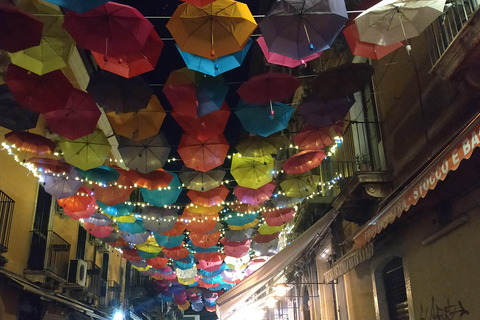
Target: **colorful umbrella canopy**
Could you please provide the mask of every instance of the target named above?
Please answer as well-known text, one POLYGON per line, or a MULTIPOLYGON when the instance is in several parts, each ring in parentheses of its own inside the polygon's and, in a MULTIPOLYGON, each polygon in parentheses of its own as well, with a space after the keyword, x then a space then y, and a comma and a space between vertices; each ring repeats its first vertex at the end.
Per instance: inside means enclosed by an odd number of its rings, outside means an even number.
POLYGON ((93 9, 107 2, 106 0, 47 0, 50 2, 58 5, 70 10, 72 10, 79 13, 84 13, 93 9))
POLYGON ((143 251, 143 252, 155 254, 154 255, 155 258, 162 250, 162 249, 158 244, 156 241, 155 237, 151 236, 143 243, 140 243, 136 245, 137 250, 143 251))
POLYGON ((257 205, 270 199, 276 186, 274 182, 270 182, 256 189, 253 189, 239 186, 235 187, 234 192, 239 201, 249 204, 253 205, 257 205))
POLYGON ((224 237, 229 240, 232 241, 242 241, 250 238, 252 233, 253 233, 254 229, 249 229, 245 230, 237 230, 239 231, 233 230, 227 230, 225 233, 224 237))
POLYGON ((108 112, 107 116, 116 134, 138 141, 157 135, 164 120, 166 115, 166 113, 156 96, 152 95, 147 107, 134 112, 122 113, 118 114, 114 112, 108 112))
POLYGON ((109 185, 105 186, 107 187, 98 185, 94 189, 97 200, 102 202, 109 206, 113 206, 124 202, 128 200, 133 190, 133 185, 125 176, 121 176, 116 182, 116 184, 109 185))
POLYGON ((101 107, 107 111, 113 111, 117 113, 134 112, 147 107, 152 96, 152 90, 140 77, 136 77, 128 79, 108 72, 101 72, 91 76, 87 89, 88 92, 101 107))
POLYGON ((131 78, 150 71, 154 70, 163 48, 164 44, 154 29, 152 29, 144 45, 138 50, 126 54, 111 56, 113 55, 106 55, 96 52, 91 52, 94 58, 101 69, 108 71, 126 78, 131 78))
POLYGON ((120 137, 118 149, 126 166, 129 168, 145 174, 161 168, 167 161, 171 149, 171 147, 162 131, 158 135, 139 141, 120 137))
POLYGON ((262 256, 265 256, 274 254, 278 253, 279 250, 278 245, 279 239, 277 238, 267 243, 256 243, 252 245, 252 249, 258 254, 262 256))
POLYGON ((267 234, 269 235, 263 235, 259 233, 255 234, 252 240, 257 243, 267 243, 273 240, 278 238, 279 232, 275 232, 277 233, 267 234))
POLYGON ((0 50, 4 50, 12 53, 15 52, 39 45, 42 38, 42 31, 44 23, 42 21, 31 14, 17 7, 13 3, 10 5, 3 2, 0 6, 0 50))
POLYGON ((301 174, 309 170, 316 168, 322 161, 326 156, 324 150, 317 151, 313 151, 305 150, 293 155, 283 163, 282 167, 287 174, 301 174))
POLYGON ((259 222, 259 220, 255 219, 255 220, 249 223, 243 225, 237 226, 239 225, 228 225, 228 227, 232 230, 244 230, 255 227, 259 222))
POLYGON ((182 245, 175 247, 168 249, 170 248, 164 248, 162 252, 164 253, 166 257, 177 260, 186 258, 190 253, 191 252, 187 249, 183 247, 183 243, 182 245))
POLYGON ((148 238, 151 235, 150 232, 136 233, 131 233, 121 230, 119 230, 119 232, 122 238, 126 241, 133 244, 144 243, 148 238))
MULTIPOLYGON (((142 220, 137 220, 131 223, 122 222, 118 222, 117 220, 117 224, 120 230, 131 234, 138 234, 143 233, 146 231, 142 220)), ((124 239, 128 241, 128 240, 124 238, 124 239)))
POLYGON ((243 187, 254 188, 258 188, 273 180, 273 176, 272 169, 273 171, 274 160, 270 155, 263 158, 242 157, 237 154, 235 154, 232 159, 231 173, 239 185, 243 187))
MULTIPOLYGON (((85 221, 94 225, 101 226, 106 226, 110 225, 112 221, 110 218, 103 214, 96 212, 92 215, 92 216, 84 220, 85 221)), ((121 236, 117 233, 115 234, 119 237, 115 239, 118 240, 120 237, 121 236)), ((104 237, 99 237, 102 238, 106 238, 110 237, 110 233, 108 236, 104 237)))
POLYGON ((163 235, 170 236, 177 236, 183 233, 186 227, 186 225, 183 221, 177 220, 171 230, 160 233, 163 235))
POLYGON ((315 150, 319 151, 328 146, 333 144, 334 142, 329 135, 329 132, 328 128, 319 128, 309 125, 304 125, 301 129, 294 137, 293 142, 297 145, 300 150, 315 150))
POLYGON ((284 225, 280 226, 269 226, 269 225, 265 223, 258 228, 258 233, 260 233, 262 235, 268 235, 276 233, 281 231, 284 227, 284 225))
POLYGON ((44 187, 46 192, 50 194, 57 199, 61 199, 71 197, 75 195, 80 187, 83 185, 80 174, 76 170, 72 169, 67 173, 60 175, 45 174, 43 177, 44 179, 44 187))
POLYGON ((147 263, 151 266, 156 269, 158 269, 162 268, 166 266, 169 260, 168 258, 156 257, 155 258, 149 259, 148 258, 147 263))
POLYGON ((174 13, 166 26, 174 38, 179 48, 184 51, 210 59, 221 57, 242 50, 253 32, 256 29, 257 25, 247 5, 243 3, 230 0, 218 0, 203 7, 197 7, 191 4, 187 3, 180 5, 174 13))
MULTIPOLYGON (((284 224, 286 224, 291 221, 296 211, 292 208, 285 208, 283 209, 278 209, 268 210, 262 213, 264 217, 267 224, 271 226, 280 226, 284 224)), ((254 239, 256 242, 255 238, 254 239)))
POLYGON ((0 126, 9 129, 13 131, 20 131, 27 130, 35 128, 40 114, 32 110, 24 107, 17 103, 9 89, 6 84, 2 84, 4 85, 0 85, 0 114, 2 114, 2 117, 0 117, 0 126))
POLYGON ((173 177, 171 181, 168 186, 164 187, 160 190, 156 190, 155 188, 151 189, 142 188, 141 191, 143 197, 145 201, 153 205, 160 207, 170 205, 176 202, 182 190, 182 187, 177 175, 173 172, 169 174, 173 177))
POLYGON ((269 51, 267 45, 263 36, 257 38, 257 42, 261 49, 267 61, 272 64, 284 66, 291 68, 294 68, 300 65, 305 64, 309 61, 315 60, 315 59, 319 58, 322 53, 322 51, 317 52, 310 55, 301 59, 295 59, 284 55, 269 51))
POLYGON ((259 24, 261 30, 269 51, 284 55, 299 60, 309 56, 314 53, 328 49, 340 32, 348 18, 344 1, 330 0, 315 0, 311 1, 297 0, 282 0, 275 3, 259 24))
POLYGON ((67 139, 74 140, 90 134, 94 132, 98 121, 101 115, 100 111, 92 97, 86 92, 76 89, 71 89, 65 107, 45 113, 45 115, 49 128, 54 132, 59 134, 67 139))
POLYGON ((225 175, 225 171, 220 167, 214 169, 207 172, 202 172, 193 170, 188 168, 184 166, 180 171, 179 176, 186 188, 197 191, 202 192, 206 192, 212 189, 220 186, 223 179, 225 175))
POLYGON ((109 225, 103 226, 93 224, 86 221, 84 221, 84 226, 87 232, 95 236, 100 238, 103 237, 108 237, 112 232, 114 228, 113 227, 109 225))
POLYGON ((220 186, 205 192, 201 192, 193 190, 188 190, 187 195, 191 200, 193 204, 208 207, 217 205, 223 203, 228 195, 230 190, 223 185, 220 186))
POLYGON ((130 214, 133 210, 135 206, 133 204, 129 205, 125 203, 120 203, 116 205, 110 206, 109 206, 105 204, 100 201, 96 201, 100 209, 105 213, 115 217, 118 217, 130 215, 130 214))
POLYGON ((181 235, 171 237, 160 234, 154 234, 154 236, 158 244, 159 245, 166 248, 170 249, 174 247, 180 246, 183 242, 185 235, 181 234, 181 235))
POLYGON ((315 175, 308 171, 304 173, 300 174, 295 174, 287 175, 284 181, 279 184, 284 191, 286 196, 290 197, 294 197, 301 198, 309 196, 317 192, 317 188, 320 177, 317 175, 315 175))
POLYGON ((91 213, 87 216, 90 217, 96 209, 96 201, 94 196, 92 190, 85 187, 80 187, 76 194, 70 197, 61 199, 57 199, 58 204, 63 208, 71 212, 77 212, 88 211, 91 213))
POLYGON ((187 225, 186 227, 188 231, 203 234, 213 229, 218 219, 218 214, 197 214, 193 215, 193 217, 185 213, 185 210, 182 216, 184 220, 187 220, 187 225))
POLYGON ((280 131, 286 128, 292 114, 295 109, 293 107, 277 102, 273 102, 268 105, 254 104, 248 104, 242 101, 240 101, 236 108, 235 113, 239 119, 242 125, 247 132, 254 133, 264 137, 267 137, 272 134, 280 131))
POLYGON ((137 9, 129 6, 113 2, 108 2, 82 14, 72 11, 68 11, 65 15, 65 20, 64 27, 76 41, 77 45, 85 49, 101 53, 108 56, 116 56, 140 50, 144 45, 148 37, 153 29, 153 25, 147 20, 143 16, 137 9))
POLYGON ((230 242, 224 245, 224 251, 225 255, 234 257, 238 258, 242 257, 247 254, 249 253, 251 243, 250 240, 243 240, 245 241, 234 243, 233 244, 230 242))
POLYGON ((216 245, 221 236, 221 232, 217 232, 209 234, 204 234, 192 232, 189 235, 191 241, 195 246, 203 248, 208 248, 213 246, 216 245))
POLYGON ((239 153, 243 156, 252 157, 262 157, 266 155, 276 154, 279 149, 281 148, 285 141, 285 137, 278 135, 266 137, 256 136, 251 136, 242 140, 237 144, 236 148, 239 153))
POLYGON ((65 161, 83 170, 88 170, 103 165, 109 154, 111 149, 111 147, 106 137, 102 131, 97 129, 91 134, 75 140, 71 140, 64 138, 61 139, 59 143, 61 149, 64 155, 65 161))
POLYGON ((137 250, 138 249, 132 249, 128 250, 123 250, 122 255, 123 258, 130 261, 140 261, 143 259, 138 255, 137 250))
POLYGON ((301 84, 299 80, 289 74, 283 73, 276 73, 271 72, 252 77, 245 83, 241 85, 237 91, 243 101, 247 103, 260 104, 268 104, 274 101, 284 101, 292 96, 300 85, 301 84))
POLYGON ((355 102, 354 96, 349 96, 341 99, 331 100, 326 100, 316 97, 311 97, 303 101, 298 108, 298 110, 307 124, 318 127, 325 127, 333 125, 339 121, 344 119, 355 102))
MULTIPOLYGON (((173 180, 173 174, 167 172, 162 169, 157 169, 157 170, 150 172, 146 174, 139 172, 134 171, 135 176, 134 183, 138 186, 149 190, 161 192, 162 191, 170 191, 172 189, 173 185, 171 185, 173 180), (171 188, 166 190, 163 190, 163 188, 168 188, 169 185, 171 188)), ((174 181, 175 186, 178 184, 174 181)), ((164 193, 158 193, 158 195, 163 194, 164 193)), ((144 193, 141 194, 145 197, 144 193)))
POLYGON ((250 48, 253 41, 250 38, 247 43, 242 50, 233 53, 222 57, 217 58, 213 60, 197 55, 182 51, 178 46, 176 46, 185 63, 189 69, 193 70, 216 77, 218 75, 236 68, 241 66, 250 48))
POLYGON ((187 2, 194 5, 198 7, 202 7, 207 5, 215 1, 216 0, 181 0, 181 1, 187 2))
POLYGON ((225 214, 224 220, 229 226, 231 230, 243 230, 248 228, 249 227, 243 228, 233 228, 231 227, 240 226, 244 226, 248 224, 254 224, 253 226, 257 224, 259 220, 256 220, 258 214, 257 212, 251 213, 241 213, 229 211, 228 210, 225 214))
POLYGON ((218 135, 206 140, 200 140, 191 135, 184 133, 181 139, 177 150, 185 165, 190 168, 199 171, 206 172, 223 164, 227 154, 229 147, 228 141, 226 139, 223 135, 218 135))
POLYGON ((53 154, 55 148, 55 144, 51 140, 40 135, 28 132, 10 132, 4 135, 5 140, 12 144, 17 149, 28 152, 38 155, 44 155, 53 154))
POLYGON ((42 76, 40 76, 23 68, 10 64, 7 70, 5 81, 9 89, 19 104, 30 109, 40 113, 44 113, 59 109, 64 108, 69 99, 71 90, 74 88, 66 77, 60 70, 51 72, 42 76))
POLYGON ((120 178, 120 173, 116 170, 113 168, 106 166, 101 166, 96 168, 95 168, 84 171, 85 170, 77 169, 77 170, 82 176, 84 178, 93 181, 105 184, 110 182, 114 182, 120 178))
MULTIPOLYGON (((155 233, 159 233, 166 232, 172 230, 175 225, 177 221, 177 213, 175 209, 162 208, 151 206, 147 206, 143 208, 141 215, 146 229, 147 230, 155 233)), ((163 245, 159 242, 157 238, 157 242, 161 245, 163 245)))
POLYGON ((54 173, 61 174, 70 172, 71 168, 72 167, 68 164, 62 161, 54 159, 37 157, 33 157, 29 159, 28 158, 27 162, 32 164, 36 167, 38 171, 48 173, 54 173))

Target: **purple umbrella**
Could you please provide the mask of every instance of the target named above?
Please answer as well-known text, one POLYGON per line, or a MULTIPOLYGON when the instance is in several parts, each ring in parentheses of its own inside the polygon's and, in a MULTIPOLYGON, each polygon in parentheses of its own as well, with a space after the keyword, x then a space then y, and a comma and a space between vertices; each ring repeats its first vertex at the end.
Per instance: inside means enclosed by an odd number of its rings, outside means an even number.
POLYGON ((279 239, 277 238, 267 243, 255 243, 251 246, 256 252, 256 253, 262 255, 260 256, 264 256, 278 253, 279 249, 278 247, 278 243, 279 239))
POLYGON ((318 127, 325 127, 333 125, 339 121, 344 119, 355 102, 354 96, 349 96, 341 99, 331 100, 326 100, 316 97, 311 97, 305 100, 298 108, 299 111, 306 123, 318 127))
POLYGON ((177 220, 177 210, 173 209, 161 208, 153 206, 146 206, 142 211, 142 218, 144 223, 145 229, 158 234, 161 233, 172 230, 177 220))
POLYGON ((94 213, 90 218, 85 219, 85 221, 93 224, 99 226, 104 226, 111 225, 109 224, 113 221, 111 219, 101 213, 95 212, 94 213))
POLYGON ((75 195, 80 187, 84 184, 80 179, 82 179, 81 175, 75 170, 72 168, 68 174, 62 175, 58 175, 44 174, 45 187, 45 191, 50 194, 57 199, 61 199, 70 197, 75 195))
POLYGON ((144 243, 150 235, 150 232, 139 233, 135 234, 130 233, 120 230, 119 231, 120 233, 122 238, 127 242, 135 244, 144 243))
POLYGON ((117 232, 113 231, 108 237, 102 238, 98 238, 101 240, 106 243, 113 243, 120 239, 121 237, 121 235, 117 232))
POLYGON ((134 266, 135 266, 139 268, 143 268, 147 267, 148 264, 147 263, 145 260, 142 260, 138 261, 128 261, 134 266))

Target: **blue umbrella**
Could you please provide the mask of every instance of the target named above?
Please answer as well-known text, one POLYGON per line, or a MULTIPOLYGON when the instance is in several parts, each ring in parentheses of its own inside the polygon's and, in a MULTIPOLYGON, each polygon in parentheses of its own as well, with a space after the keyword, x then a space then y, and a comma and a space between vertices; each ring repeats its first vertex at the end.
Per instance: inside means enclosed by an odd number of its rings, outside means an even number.
POLYGON ((159 254, 157 253, 152 253, 140 250, 137 249, 137 254, 141 257, 143 258, 141 259, 149 259, 154 258, 159 254))
POLYGON ((229 225, 237 226, 241 226, 245 225, 254 221, 258 215, 259 214, 254 212, 252 213, 241 213, 233 211, 228 211, 225 215, 225 222, 229 225))
POLYGON ((120 177, 120 173, 116 170, 110 167, 106 166, 101 166, 99 167, 87 170, 82 170, 78 168, 75 169, 80 173, 80 174, 83 178, 104 184, 116 181, 120 177))
POLYGON ((264 137, 267 137, 272 134, 280 131, 286 128, 292 114, 295 109, 293 107, 277 102, 273 102, 269 105, 252 104, 248 104, 241 100, 236 108, 235 113, 239 119, 242 125, 247 132, 254 133, 264 137))
POLYGON ((159 234, 154 234, 154 236, 156 240, 158 245, 171 249, 172 248, 181 245, 185 237, 183 234, 176 236, 171 237, 159 234))
POLYGON ((189 69, 193 70, 210 75, 214 77, 227 71, 240 67, 247 54, 252 42, 250 38, 244 48, 240 51, 212 60, 193 54, 181 51, 177 45, 177 48, 189 69))
POLYGON ((223 271, 229 268, 228 267, 224 262, 217 271, 209 272, 202 269, 199 269, 199 273, 202 277, 207 278, 213 278, 221 275, 222 271, 223 271))
POLYGON ((209 113, 220 109, 225 99, 229 89, 224 80, 223 77, 211 78, 213 77, 206 77, 198 83, 196 89, 196 97, 198 102, 197 111, 197 117, 201 117, 209 113))
POLYGON ((220 248, 219 247, 215 245, 208 248, 206 248, 198 247, 192 244, 190 240, 189 242, 190 248, 188 248, 192 251, 197 252, 220 252, 220 248))
POLYGON ((174 267, 177 268, 184 270, 185 270, 189 269, 193 267, 195 263, 195 259, 193 255, 194 254, 189 254, 186 258, 177 260, 174 260, 174 267))
POLYGON ((217 275, 217 276, 210 278, 202 278, 203 281, 210 284, 220 283, 224 283, 224 281, 223 277, 220 276, 222 275, 217 275))
POLYGON ((143 188, 140 189, 143 197, 145 201, 155 206, 160 207, 170 205, 176 202, 182 190, 182 186, 177 174, 170 172, 173 178, 168 186, 171 189, 166 189, 160 190, 156 189, 154 190, 150 190, 143 188))
POLYGON ((131 223, 117 222, 119 229, 125 232, 132 234, 136 234, 143 233, 146 231, 144 226, 143 221, 139 220, 134 221, 136 222, 131 223))
POLYGON ((46 0, 49 2, 56 4, 60 6, 74 11, 80 13, 84 13, 101 5, 105 4, 109 0, 46 0))
POLYGON ((122 203, 112 206, 108 206, 105 204, 97 200, 97 204, 99 207, 103 212, 113 216, 118 217, 130 215, 130 214, 133 210, 135 206, 133 205, 127 205, 126 203, 122 203))
POLYGON ((0 114, 2 115, 0 118, 0 126, 9 129, 13 131, 21 131, 35 128, 38 120, 39 114, 31 109, 24 107, 18 104, 12 94, 5 83, 4 85, 0 85, 0 114))

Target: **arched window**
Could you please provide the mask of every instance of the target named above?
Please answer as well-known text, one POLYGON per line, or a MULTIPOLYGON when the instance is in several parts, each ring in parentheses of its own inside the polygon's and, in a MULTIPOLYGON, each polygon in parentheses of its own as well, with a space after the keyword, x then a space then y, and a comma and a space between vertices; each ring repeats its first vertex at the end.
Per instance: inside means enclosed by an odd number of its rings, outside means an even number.
POLYGON ((386 264, 381 271, 385 290, 385 296, 388 307, 389 320, 393 320, 408 319, 408 306, 406 289, 404 271, 402 259, 401 257, 395 257, 386 264))

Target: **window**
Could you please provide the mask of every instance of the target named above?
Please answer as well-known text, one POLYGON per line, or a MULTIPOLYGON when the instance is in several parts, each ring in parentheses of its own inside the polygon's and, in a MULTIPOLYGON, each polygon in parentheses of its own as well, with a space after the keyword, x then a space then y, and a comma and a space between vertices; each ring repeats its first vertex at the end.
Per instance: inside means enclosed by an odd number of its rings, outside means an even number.
POLYGON ((84 259, 85 255, 85 249, 87 234, 86 230, 80 224, 78 230, 77 244, 76 255, 76 259, 84 259))
POLYGON ((402 258, 398 257, 395 257, 386 264, 382 271, 382 275, 385 288, 385 292, 390 320, 409 319, 407 296, 406 289, 404 272, 402 258))

